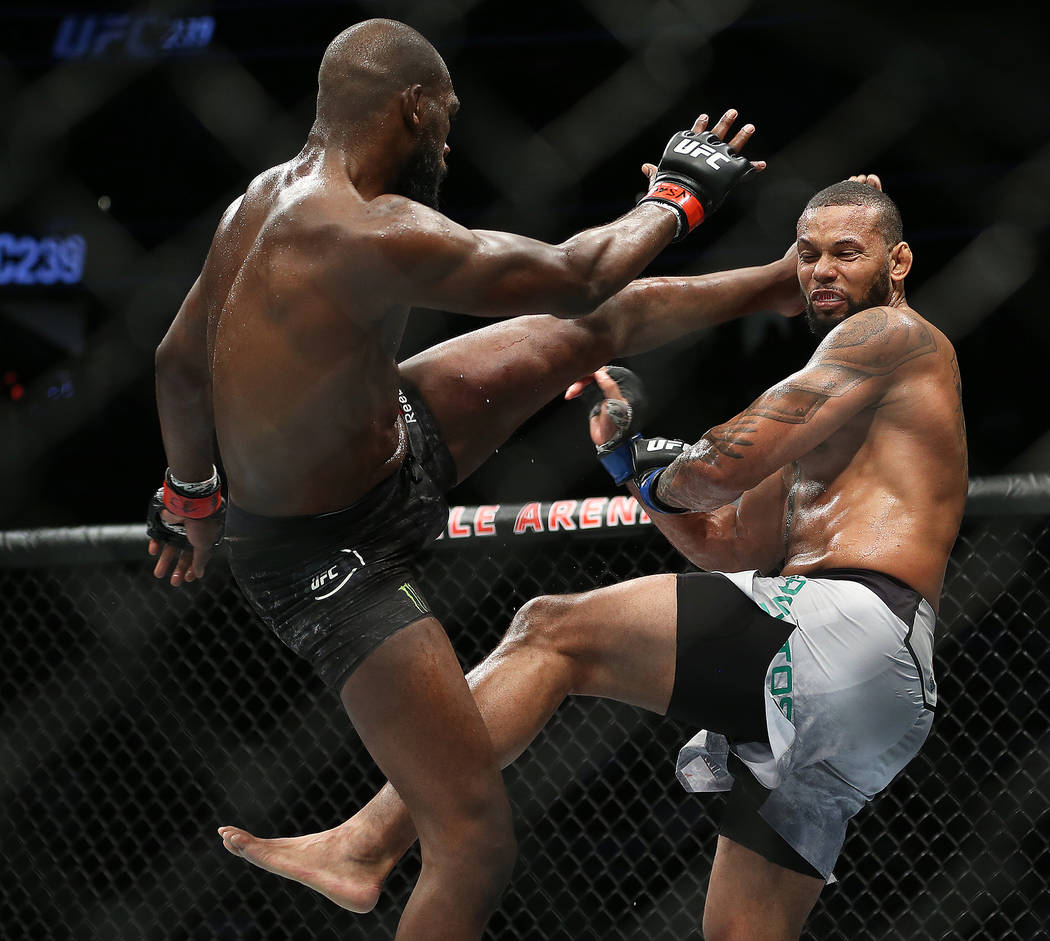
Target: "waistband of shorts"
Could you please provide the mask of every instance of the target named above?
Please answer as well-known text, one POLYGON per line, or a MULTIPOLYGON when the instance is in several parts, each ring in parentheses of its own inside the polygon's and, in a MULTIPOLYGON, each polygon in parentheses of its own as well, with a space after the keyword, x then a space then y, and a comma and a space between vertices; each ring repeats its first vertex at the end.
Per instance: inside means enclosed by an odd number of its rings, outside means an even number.
POLYGON ((400 467, 357 500, 346 507, 320 514, 274 517, 251 513, 227 501, 226 528, 227 536, 247 537, 252 539, 296 536, 300 532, 314 533, 328 524, 340 528, 367 517, 374 512, 402 485, 402 478, 412 457, 408 455, 400 467))
POLYGON ((801 573, 807 579, 847 580, 860 584, 872 591, 893 613, 906 623, 910 624, 920 603, 928 603, 922 594, 899 578, 876 570, 860 568, 827 568, 801 573))

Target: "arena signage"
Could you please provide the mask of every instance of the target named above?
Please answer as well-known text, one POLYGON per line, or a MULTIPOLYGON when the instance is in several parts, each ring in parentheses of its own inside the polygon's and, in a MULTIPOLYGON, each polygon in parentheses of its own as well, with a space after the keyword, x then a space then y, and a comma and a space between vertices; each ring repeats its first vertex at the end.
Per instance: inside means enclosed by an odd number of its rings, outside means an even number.
POLYGON ((55 59, 155 58, 208 47, 214 34, 215 22, 213 16, 174 17, 145 14, 96 14, 80 16, 74 15, 64 17, 59 26, 52 52, 55 59))
POLYGON ((39 237, 0 232, 0 285, 16 284, 21 285, 77 284, 81 280, 85 259, 86 243, 83 237, 75 234, 63 237, 39 237))
POLYGON ((439 538, 459 539, 498 536, 512 537, 584 530, 611 530, 652 524, 650 518, 633 496, 618 495, 611 497, 595 497, 506 505, 454 506, 450 508, 446 529, 439 538))

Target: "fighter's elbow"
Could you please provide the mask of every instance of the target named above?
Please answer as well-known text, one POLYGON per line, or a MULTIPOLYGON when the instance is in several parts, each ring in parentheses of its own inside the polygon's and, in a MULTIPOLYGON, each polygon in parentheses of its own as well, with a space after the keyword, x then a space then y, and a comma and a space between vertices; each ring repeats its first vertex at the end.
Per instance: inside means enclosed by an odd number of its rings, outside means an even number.
POLYGON ((608 296, 603 285, 595 283, 584 277, 567 276, 564 281, 558 297, 549 312, 560 319, 573 319, 588 315, 601 305, 608 296))
POLYGON ((158 390, 163 389, 183 395, 191 395, 208 385, 210 379, 205 359, 197 350, 190 350, 169 332, 156 349, 154 360, 156 382, 158 390))

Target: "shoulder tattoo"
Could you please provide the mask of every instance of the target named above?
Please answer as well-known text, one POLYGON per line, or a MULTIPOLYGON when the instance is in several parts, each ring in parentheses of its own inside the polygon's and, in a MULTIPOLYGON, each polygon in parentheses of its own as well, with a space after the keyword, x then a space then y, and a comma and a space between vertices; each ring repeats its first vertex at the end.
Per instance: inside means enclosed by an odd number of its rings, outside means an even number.
POLYGON ((756 419, 763 418, 785 424, 807 424, 829 399, 843 396, 870 379, 891 374, 905 363, 936 351, 937 343, 932 331, 921 320, 900 317, 891 322, 887 309, 871 308, 846 320, 820 345, 806 368, 765 392, 734 419, 709 431, 693 450, 692 457, 709 464, 718 464, 722 458, 741 460, 752 443, 748 438, 757 431, 756 419))
POLYGON ((891 324, 885 308, 874 308, 843 322, 818 348, 806 369, 779 384, 759 398, 746 413, 789 424, 803 424, 809 421, 829 398, 843 396, 871 378, 889 375, 908 362, 936 351, 936 340, 931 330, 922 321, 907 319, 891 324))

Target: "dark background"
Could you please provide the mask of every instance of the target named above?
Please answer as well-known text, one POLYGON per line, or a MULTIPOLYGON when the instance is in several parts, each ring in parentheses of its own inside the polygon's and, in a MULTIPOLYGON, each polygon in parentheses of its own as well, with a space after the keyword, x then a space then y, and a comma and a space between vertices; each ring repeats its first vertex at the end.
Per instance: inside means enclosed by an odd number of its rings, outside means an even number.
MULTIPOLYGON (((528 6, 490 0, 355 3, 230 0, 222 3, 85 6, 29 1, 0 5, 0 234, 36 239, 84 237, 87 262, 79 285, 0 284, 0 529, 137 521, 165 466, 153 401, 152 354, 198 270, 220 213, 259 171, 298 152, 312 118, 315 72, 325 44, 342 28, 368 15, 394 15, 420 28, 446 56, 464 107, 454 129, 445 209, 459 221, 557 240, 627 210, 641 186, 638 167, 699 112, 735 106, 759 127, 751 152, 771 163, 693 236, 658 259, 651 272, 703 272, 773 260, 787 248, 799 210, 814 190, 857 171, 877 171, 900 204, 916 258, 908 298, 958 345, 975 475, 1050 468, 1045 376, 1050 333, 1043 297, 1050 163, 1044 33, 1022 5, 876 5, 576 0, 528 6), (194 47, 184 29, 213 17, 210 40, 194 47), (87 54, 65 59, 59 36, 84 37, 87 54)), ((137 547, 75 536, 87 563, 0 568, 0 939, 389 938, 419 865, 413 855, 394 872, 374 917, 354 919, 309 893, 230 859, 214 837, 214 826, 234 821, 267 836, 329 827, 366 799, 380 779, 333 697, 253 619, 220 560, 203 583, 178 593, 151 578, 137 547)), ((938 650, 942 710, 924 751, 850 831, 835 889, 822 894, 807 936, 822 939, 1044 939, 1050 910, 1050 723, 1046 520, 969 517, 949 568, 938 650)), ((670 773, 683 730, 630 708, 588 701, 570 702, 507 778, 521 841, 521 861, 489 934, 495 938, 645 939, 695 936, 720 800, 685 794, 670 773)), ((684 565, 659 539, 572 540, 511 546, 436 544, 424 589, 443 612, 464 663, 477 662, 526 598, 684 565)), ((803 324, 760 315, 633 360, 655 399, 652 432, 696 436, 804 361, 813 345, 803 324)), ((611 491, 586 439, 580 407, 553 403, 452 497, 459 502, 509 502, 611 491)), ((405 356, 480 322, 421 310, 408 327, 405 356)), ((17 261, 0 252, 0 273, 17 261)))
MULTIPOLYGON (((84 274, 79 285, 0 284, 0 528, 136 521, 165 467, 151 386, 153 351, 196 275, 221 212, 259 171, 298 152, 312 119, 316 69, 325 45, 340 29, 370 15, 397 16, 422 30, 445 56, 464 107, 455 126, 443 208, 459 222, 557 240, 626 211, 641 188, 640 163, 657 158, 667 138, 701 112, 736 107, 760 128, 749 151, 771 165, 688 240, 665 251, 648 273, 696 273, 770 261, 785 251, 803 202, 817 189, 854 172, 877 171, 900 206, 916 260, 908 300, 956 343, 962 371, 973 475, 1050 468, 1045 376, 1050 333, 1043 297, 1050 156, 1046 103, 1050 85, 1035 15, 1012 3, 986 6, 978 13, 954 5, 856 6, 839 3, 782 4, 741 0, 646 3, 600 0, 521 4, 482 0, 335 3, 229 0, 212 4, 89 5, 12 3, 0 7, 0 98, 5 116, 0 184, 0 231, 39 239, 79 233, 87 241, 84 274), (60 29, 102 29, 127 13, 154 18, 130 40, 127 24, 93 53, 61 59, 60 29), (188 47, 174 25, 211 16, 215 31, 203 48, 188 47)), ((803 323, 762 314, 630 361, 650 383, 655 409, 651 431, 694 438, 745 405, 757 392, 803 363, 813 345, 803 323)), ((553 403, 451 498, 464 503, 576 496, 609 489, 590 452, 579 407, 553 403)), ((481 322, 438 312, 417 311, 405 336, 404 356, 481 322)))

